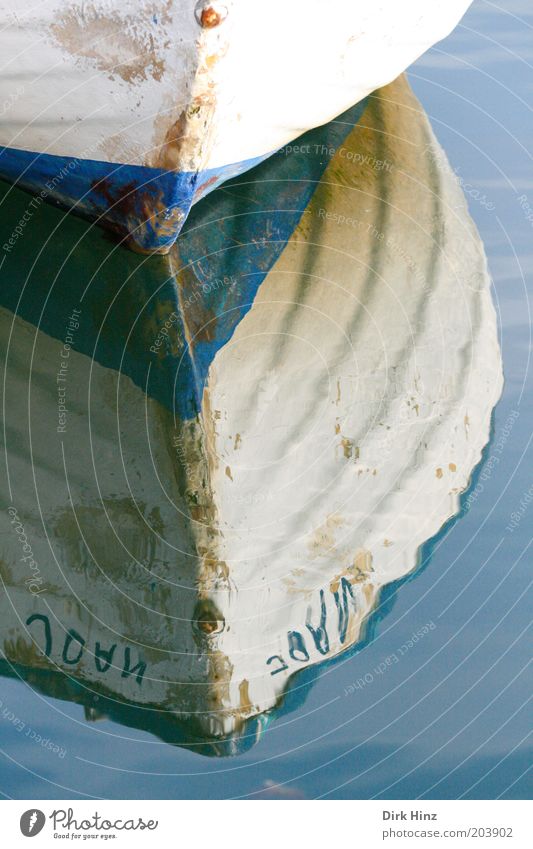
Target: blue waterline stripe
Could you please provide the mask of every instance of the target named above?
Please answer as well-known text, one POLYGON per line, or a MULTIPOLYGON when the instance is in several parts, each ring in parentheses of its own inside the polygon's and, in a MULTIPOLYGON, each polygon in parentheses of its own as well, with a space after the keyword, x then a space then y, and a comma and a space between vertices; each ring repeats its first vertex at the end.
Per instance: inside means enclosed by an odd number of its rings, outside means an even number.
POLYGON ((97 219, 122 237, 129 235, 139 248, 148 251, 171 247, 174 242, 189 211, 196 198, 215 189, 223 182, 255 166, 271 154, 199 172, 176 172, 142 166, 120 164, 5 148, 0 150, 0 178, 67 208, 75 208, 75 213, 92 220, 97 219))

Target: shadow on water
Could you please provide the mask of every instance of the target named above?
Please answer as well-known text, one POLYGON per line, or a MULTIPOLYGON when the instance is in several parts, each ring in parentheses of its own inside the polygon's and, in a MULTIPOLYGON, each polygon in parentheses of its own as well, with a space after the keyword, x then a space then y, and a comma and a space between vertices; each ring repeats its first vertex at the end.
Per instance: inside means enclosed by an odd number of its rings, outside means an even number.
POLYGON ((424 114, 402 78, 361 106, 301 139, 298 152, 284 152, 213 193, 193 211, 172 255, 142 258, 110 242, 100 230, 44 205, 34 209, 15 240, 11 235, 28 210, 29 196, 5 185, 1 195, 0 242, 6 246, 1 267, 0 312, 5 398, 4 460, 9 498, 2 519, 1 674, 23 679, 42 694, 83 704, 88 721, 106 718, 204 754, 222 756, 245 752, 259 739, 268 722, 301 704, 320 670, 365 647, 393 604, 399 586, 419 573, 456 517, 489 436, 492 411, 501 391, 501 365, 484 252, 459 189, 424 114))

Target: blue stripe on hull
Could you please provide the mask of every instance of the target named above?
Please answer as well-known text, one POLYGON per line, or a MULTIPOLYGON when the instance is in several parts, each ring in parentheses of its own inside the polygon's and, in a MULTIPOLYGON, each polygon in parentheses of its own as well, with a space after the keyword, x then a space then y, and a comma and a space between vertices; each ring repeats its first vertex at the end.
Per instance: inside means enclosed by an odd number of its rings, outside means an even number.
POLYGON ((175 172, 135 165, 119 165, 101 161, 71 158, 6 148, 0 149, 0 177, 6 180, 69 209, 114 231, 131 246, 142 252, 167 252, 176 239, 193 203, 202 196, 216 188, 223 182, 252 168, 270 155, 200 172, 175 172))

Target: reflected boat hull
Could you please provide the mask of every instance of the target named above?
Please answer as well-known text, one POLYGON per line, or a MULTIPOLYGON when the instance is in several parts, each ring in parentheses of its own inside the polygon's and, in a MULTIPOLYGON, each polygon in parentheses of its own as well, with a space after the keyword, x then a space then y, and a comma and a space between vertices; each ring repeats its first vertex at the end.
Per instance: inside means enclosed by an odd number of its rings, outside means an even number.
MULTIPOLYGON (((8 474, 13 507, 39 564, 41 584, 20 564, 20 541, 9 513, 2 518, 3 638, 5 661, 44 689, 47 671, 53 673, 55 692, 67 693, 61 674, 75 680, 75 697, 98 715, 94 699, 104 696, 122 705, 130 723, 135 709, 166 739, 203 738, 210 753, 234 753, 254 742, 269 718, 279 712, 298 672, 336 660, 361 644, 369 618, 380 614, 380 592, 418 567, 420 547, 454 515, 489 436, 491 415, 503 382, 486 258, 460 189, 420 107, 403 79, 370 98, 363 120, 347 136, 300 209, 288 211, 286 237, 271 234, 280 209, 257 183, 249 195, 236 182, 202 207, 170 257, 143 261, 126 251, 114 253, 101 237, 74 223, 70 257, 49 219, 50 259, 32 270, 6 261, 2 334, 10 383, 6 397, 8 474), (64 425, 59 424, 57 378, 71 309, 80 309, 65 372, 67 399, 64 425), (223 279, 222 268, 232 285, 209 288, 206 280, 223 279), (207 287, 208 303, 184 296, 207 287), (72 298, 58 327, 56 305, 72 298)), ((275 160, 263 165, 271 187, 275 160)))

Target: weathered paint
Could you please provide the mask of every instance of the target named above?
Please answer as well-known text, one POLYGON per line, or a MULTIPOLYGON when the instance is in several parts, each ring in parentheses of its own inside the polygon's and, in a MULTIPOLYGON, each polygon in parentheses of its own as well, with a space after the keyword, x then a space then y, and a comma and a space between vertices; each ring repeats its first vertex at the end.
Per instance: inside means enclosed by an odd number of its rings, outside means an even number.
POLYGON ((142 251, 164 251, 177 235, 192 203, 226 178, 251 166, 312 128, 325 123, 394 78, 434 42, 450 32, 470 1, 411 0, 407 5, 390 0, 364 5, 348 0, 334 0, 325 15, 322 0, 269 0, 232 0, 199 4, 192 0, 88 0, 47 0, 21 12, 17 0, 3 0, 0 11, 0 40, 3 68, 0 84, 0 147, 7 152, 0 160, 0 176, 41 190, 50 177, 62 177, 48 196, 128 236, 130 245, 142 251), (105 179, 108 199, 93 191, 105 179))
POLYGON ((229 165, 215 170, 199 172, 176 172, 166 169, 132 165, 120 165, 86 159, 79 160, 6 148, 0 151, 0 177, 31 192, 36 196, 56 203, 109 228, 126 244, 139 252, 154 253, 166 253, 175 241, 194 202, 226 181, 256 166, 263 158, 229 165))
MULTIPOLYGON (((213 171, 178 173, 169 170, 84 160, 76 160, 24 151, 5 149, 0 152, 0 176, 34 193, 37 198, 49 199, 110 228, 128 245, 141 252, 167 253, 183 226, 193 203, 231 179, 258 166, 264 158, 230 165, 213 171)), ((292 148, 309 148, 312 154, 306 158, 294 156, 294 151, 283 152, 275 162, 276 183, 271 187, 273 209, 291 208, 294 214, 283 226, 277 241, 281 243, 288 237, 329 160, 358 119, 364 108, 364 101, 349 109, 334 122, 304 134, 292 148), (282 184, 286 172, 292 182, 282 184), (316 151, 323 148, 328 150, 327 156, 316 151), (284 167, 280 159, 286 160, 284 167)), ((266 164, 262 171, 251 175, 250 180, 268 180, 269 170, 266 164)), ((187 256, 187 237, 179 243, 187 256)), ((278 229, 274 221, 272 229, 273 239, 278 229)))
MULTIPOLYGON (((27 251, 8 254, 2 269, 4 306, 0 316, 8 380, 6 399, 7 458, 14 503, 38 561, 41 583, 20 563, 20 545, 9 513, 2 516, 4 598, 0 618, 5 674, 18 674, 47 693, 85 703, 91 716, 106 715, 211 754, 233 754, 254 744, 269 718, 284 709, 295 674, 334 661, 359 645, 382 590, 417 567, 419 549, 456 511, 490 433, 491 412, 502 388, 501 363, 485 256, 459 187, 421 109, 402 80, 373 96, 362 120, 332 158, 283 248, 258 269, 262 285, 210 362, 196 417, 182 418, 158 400, 149 379, 143 388, 141 361, 155 368, 159 358, 146 343, 168 328, 159 374, 174 391, 185 349, 169 316, 177 309, 190 344, 198 317, 166 292, 173 266, 167 258, 142 258, 110 247, 99 233, 40 206, 27 251), (63 337, 47 313, 62 311, 66 324, 71 306, 81 310, 67 366, 68 409, 65 430, 57 434, 56 378, 63 337), (133 352, 139 366, 135 381, 116 366, 133 352), (45 246, 39 258, 28 249, 35 244, 45 246), (144 309, 153 296, 158 309, 144 309)), ((251 193, 233 186, 232 249, 224 238, 227 267, 236 274, 241 250, 246 277, 254 274, 253 255, 246 251, 248 218, 260 218, 267 242, 272 212, 260 204, 260 182, 251 193)), ((203 268, 218 229, 229 221, 223 190, 192 225, 191 268, 203 268)), ((6 197, 2 208, 14 213, 25 207, 22 194, 6 197)), ((223 299, 211 321, 225 323, 223 299)), ((1 221, 2 240, 16 215, 1 221)), ((194 357, 183 366, 195 372, 194 357)))

